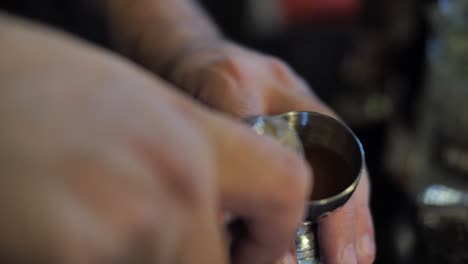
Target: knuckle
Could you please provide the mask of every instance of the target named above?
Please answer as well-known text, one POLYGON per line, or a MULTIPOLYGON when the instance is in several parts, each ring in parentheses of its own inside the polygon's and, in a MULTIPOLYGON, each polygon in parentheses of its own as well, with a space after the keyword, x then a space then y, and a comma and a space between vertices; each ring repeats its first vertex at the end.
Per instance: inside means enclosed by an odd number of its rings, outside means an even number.
MULTIPOLYGON (((199 173, 196 168, 192 167, 194 175, 188 176, 184 170, 190 168, 190 165, 184 164, 179 164, 182 168, 179 169, 183 171, 173 171, 169 172, 165 175, 159 176, 161 179, 157 183, 156 195, 155 198, 159 201, 163 201, 167 204, 160 204, 164 207, 173 207, 172 213, 179 212, 179 208, 183 207, 184 210, 191 211, 202 207, 206 202, 206 196, 211 189, 204 188, 204 183, 200 180, 199 173)), ((133 204, 134 207, 141 207, 138 209, 130 209, 132 216, 128 219, 136 230, 134 231, 147 230, 154 228, 159 228, 162 223, 158 221, 160 216, 151 215, 150 209, 146 208, 141 208, 143 206, 133 204), (152 222, 152 217, 157 217, 156 221, 152 222)))
POLYGON ((284 80, 289 80, 293 79, 293 75, 290 66, 281 60, 275 57, 267 57, 267 62, 273 73, 281 79, 284 80))
POLYGON ((197 208, 205 204, 210 195, 213 188, 213 165, 212 148, 211 144, 197 129, 193 129, 191 139, 179 138, 179 146, 183 146, 184 155, 188 158, 182 159, 178 158, 178 151, 169 151, 164 154, 160 153, 157 157, 157 167, 154 168, 154 172, 162 192, 169 197, 178 197, 173 201, 180 201, 191 207, 197 208))
POLYGON ((207 197, 211 190, 210 182, 208 181, 210 177, 202 177, 203 175, 199 171, 195 171, 189 176, 180 177, 179 181, 172 186, 173 195, 176 195, 178 199, 181 199, 188 206, 192 208, 199 208, 204 206, 207 201, 207 197))
MULTIPOLYGON (((208 103, 217 104, 221 101, 225 100, 225 98, 229 98, 236 97, 239 89, 241 89, 246 85, 240 85, 245 83, 244 79, 247 79, 242 74, 237 68, 237 66, 225 66, 234 63, 222 61, 207 69, 203 74, 201 78, 201 86, 198 97, 208 103)), ((217 105, 217 107, 223 107, 223 105, 217 105)))
POLYGON ((278 71, 289 72, 290 70, 289 66, 283 61, 281 59, 271 56, 269 57, 267 57, 267 61, 271 68, 278 70, 278 71))
POLYGON ((239 83, 243 83, 245 79, 245 77, 243 73, 241 64, 237 58, 231 56, 227 56, 221 60, 218 64, 218 67, 221 69, 227 74, 232 77, 235 81, 239 83))

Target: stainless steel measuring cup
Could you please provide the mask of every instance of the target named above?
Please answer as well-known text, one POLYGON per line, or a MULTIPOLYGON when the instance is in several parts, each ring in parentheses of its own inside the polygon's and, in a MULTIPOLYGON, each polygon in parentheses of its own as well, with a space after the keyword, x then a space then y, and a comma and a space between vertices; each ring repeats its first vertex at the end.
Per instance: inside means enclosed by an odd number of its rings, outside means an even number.
MULTIPOLYGON (((322 151, 329 151, 344 161, 346 165, 335 164, 345 167, 334 179, 328 179, 327 188, 336 182, 333 191, 328 195, 317 198, 311 198, 307 204, 307 213, 304 221, 297 231, 296 240, 296 251, 299 264, 315 264, 320 263, 320 259, 316 234, 317 224, 325 217, 344 205, 353 194, 359 182, 364 166, 364 150, 359 140, 349 127, 340 121, 325 115, 313 112, 290 112, 272 116, 253 116, 244 120, 259 134, 273 137, 281 143, 296 150, 299 154, 308 159, 309 150, 314 150, 318 148, 322 151)), ((313 190, 320 191, 321 186, 316 185, 313 190)), ((314 175, 321 177, 327 177, 331 175, 314 175)), ((326 170, 320 174, 328 174, 326 170)), ((314 164, 311 165, 314 171, 314 164)), ((312 160, 307 160, 313 164, 312 160)))

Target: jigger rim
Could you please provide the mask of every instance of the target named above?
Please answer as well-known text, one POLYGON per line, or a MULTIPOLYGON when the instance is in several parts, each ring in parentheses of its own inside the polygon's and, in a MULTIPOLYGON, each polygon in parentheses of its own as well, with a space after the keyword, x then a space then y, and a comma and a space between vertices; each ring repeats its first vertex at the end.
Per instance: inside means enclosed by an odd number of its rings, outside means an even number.
POLYGON ((343 205, 349 199, 357 187, 359 183, 363 173, 365 166, 365 152, 362 143, 356 135, 349 126, 348 126, 342 121, 336 118, 318 112, 306 111, 292 111, 284 113, 275 115, 272 115, 283 118, 293 116, 306 115, 310 116, 314 116, 326 119, 330 121, 335 123, 345 129, 347 133, 351 136, 356 144, 360 157, 359 156, 360 161, 358 173, 353 182, 345 189, 339 193, 335 195, 325 198, 317 200, 308 201, 307 205, 318 205, 322 206, 333 203, 347 197, 346 201, 343 201, 343 205))
MULTIPOLYGON (((272 115, 256 115, 250 116, 244 119, 248 123, 253 124, 261 119, 279 117, 286 121, 291 120, 287 117, 296 116, 304 116, 304 115, 326 119, 336 124, 341 127, 349 134, 356 144, 359 155, 359 168, 354 180, 349 186, 339 193, 329 197, 317 200, 307 201, 307 207, 325 207, 328 205, 335 205, 336 209, 331 207, 327 215, 345 204, 352 195, 359 183, 365 167, 365 152, 361 142, 352 130, 342 121, 336 118, 318 112, 306 111, 290 111, 284 113, 272 115)), ((288 126, 292 127, 297 134, 299 134, 296 128, 288 121, 288 126)), ((302 155, 301 151, 299 151, 302 155)))

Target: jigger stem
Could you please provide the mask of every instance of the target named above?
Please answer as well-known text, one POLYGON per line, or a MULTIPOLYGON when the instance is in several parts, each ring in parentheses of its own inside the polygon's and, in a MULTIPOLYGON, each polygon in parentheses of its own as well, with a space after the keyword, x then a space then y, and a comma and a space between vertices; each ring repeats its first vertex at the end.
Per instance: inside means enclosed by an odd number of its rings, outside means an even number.
POLYGON ((316 238, 317 230, 317 224, 310 222, 304 222, 297 230, 295 242, 298 264, 321 264, 319 257, 319 251, 317 237, 316 238))

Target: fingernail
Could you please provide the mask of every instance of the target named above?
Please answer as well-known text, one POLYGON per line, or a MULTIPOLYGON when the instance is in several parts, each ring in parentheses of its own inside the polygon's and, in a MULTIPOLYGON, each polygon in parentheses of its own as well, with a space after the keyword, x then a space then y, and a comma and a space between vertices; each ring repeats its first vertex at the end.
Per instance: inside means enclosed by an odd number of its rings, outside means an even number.
POLYGON ((340 264, 357 264, 357 260, 355 251, 354 246, 353 244, 348 244, 343 250, 341 254, 340 260, 340 264))
POLYGON ((371 240, 369 236, 370 235, 365 235, 361 237, 358 244, 358 250, 361 254, 369 256, 369 255, 373 255, 375 250, 375 246, 373 242, 371 240))

